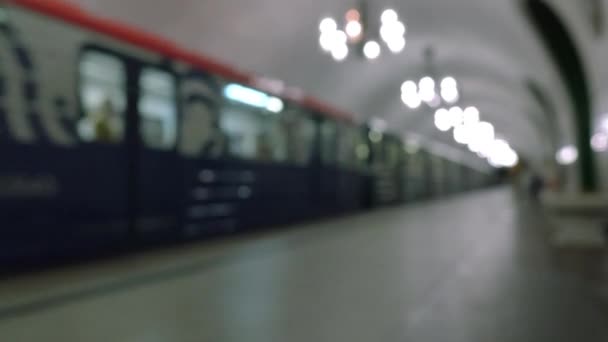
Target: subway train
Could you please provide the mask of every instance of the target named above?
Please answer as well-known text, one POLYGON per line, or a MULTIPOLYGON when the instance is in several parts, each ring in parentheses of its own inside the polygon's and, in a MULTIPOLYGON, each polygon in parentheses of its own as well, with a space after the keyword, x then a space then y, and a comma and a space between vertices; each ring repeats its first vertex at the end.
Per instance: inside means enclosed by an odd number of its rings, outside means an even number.
POLYGON ((154 36, 55 1, 33 0, 0 1, 0 235, 0 258, 3 269, 28 263, 55 260, 72 260, 101 253, 174 243, 340 215, 397 203, 420 201, 491 184, 492 175, 404 143, 402 138, 353 120, 351 115, 330 108, 292 88, 277 87, 154 36))

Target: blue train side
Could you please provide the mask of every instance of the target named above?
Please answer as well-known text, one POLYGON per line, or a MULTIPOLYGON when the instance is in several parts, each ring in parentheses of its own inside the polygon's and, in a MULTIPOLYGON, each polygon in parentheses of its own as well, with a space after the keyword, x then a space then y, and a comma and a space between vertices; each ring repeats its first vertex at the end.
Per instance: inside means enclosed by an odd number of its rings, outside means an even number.
POLYGON ((0 8, 0 195, 0 267, 4 269, 25 263, 77 257, 112 250, 189 240, 359 211, 387 204, 415 201, 467 190, 488 183, 488 175, 421 150, 406 152, 401 139, 324 113, 292 99, 280 97, 205 69, 105 34, 31 9, 31 1, 11 1, 0 8))

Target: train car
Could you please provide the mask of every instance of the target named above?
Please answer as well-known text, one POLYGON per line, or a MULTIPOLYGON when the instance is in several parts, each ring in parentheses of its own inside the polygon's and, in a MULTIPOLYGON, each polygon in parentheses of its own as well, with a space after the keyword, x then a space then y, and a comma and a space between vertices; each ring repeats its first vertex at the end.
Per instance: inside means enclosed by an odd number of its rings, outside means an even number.
POLYGON ((259 86, 257 79, 145 33, 89 14, 61 2, 37 0, 0 1, 0 225, 0 259, 2 267, 28 262, 70 257, 118 249, 195 239, 215 234, 242 231, 350 212, 430 196, 414 186, 424 183, 424 171, 409 181, 401 139, 355 123, 350 116, 332 109, 296 92, 269 90, 259 86))
POLYGON ((373 175, 373 202, 375 206, 394 204, 401 202, 403 198, 401 185, 402 183, 403 155, 404 151, 401 139, 395 136, 371 131, 369 137, 372 142, 372 154, 370 162, 371 168, 373 175))
POLYGON ((366 195, 370 177, 365 168, 367 156, 359 152, 368 145, 364 128, 354 125, 350 118, 311 104, 306 98, 296 99, 263 91, 252 86, 252 78, 148 35, 115 23, 98 19, 72 7, 43 1, 7 1, 1 9, 0 40, 2 55, 2 117, 0 133, 3 162, 0 168, 0 218, 3 236, 1 248, 3 259, 14 261, 33 256, 62 256, 137 243, 141 244, 194 238, 220 232, 230 232, 357 210, 369 205, 366 195))

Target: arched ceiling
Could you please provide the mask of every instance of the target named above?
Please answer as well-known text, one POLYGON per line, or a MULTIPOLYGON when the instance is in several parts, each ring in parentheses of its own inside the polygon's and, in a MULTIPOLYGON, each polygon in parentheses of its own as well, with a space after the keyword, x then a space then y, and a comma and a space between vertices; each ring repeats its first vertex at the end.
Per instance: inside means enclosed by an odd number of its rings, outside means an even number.
MULTIPOLYGON (((435 73, 454 76, 462 87, 462 105, 475 105, 480 109, 482 118, 493 123, 501 136, 505 137, 520 154, 538 162, 552 158, 555 148, 547 130, 557 129, 558 144, 574 142, 574 134, 571 105, 555 66, 525 16, 519 0, 370 0, 370 11, 378 13, 388 7, 395 8, 408 27, 406 50, 400 55, 386 54, 374 62, 351 58, 339 64, 320 51, 318 44, 318 26, 320 19, 326 16, 338 17, 355 4, 354 0, 313 0, 305 1, 283 0, 230 0, 212 1, 190 0, 69 0, 95 13, 123 21, 165 37, 181 45, 216 58, 239 69, 262 76, 280 79, 336 107, 353 112, 361 120, 379 117, 386 120, 389 128, 397 132, 414 133, 425 139, 454 147, 473 158, 477 158, 453 142, 451 134, 438 132, 433 125, 432 113, 423 110, 411 111, 400 102, 400 85, 404 80, 421 78, 427 70, 423 53, 429 46, 435 51, 434 64, 435 73), (555 111, 548 116, 526 85, 531 79, 546 95, 555 111)), ((574 0, 548 0, 574 27, 576 38, 581 40, 584 59, 596 67, 608 53, 608 45, 594 46, 591 34, 584 29, 585 17, 574 0)), ((593 89, 597 92, 608 92, 608 78, 593 74, 593 89)), ((608 111, 608 103, 596 101, 597 110, 608 111)))
POLYGON ((605 18, 608 13, 608 2, 600 0, 585 0, 580 2, 576 1, 574 2, 566 0, 551 0, 550 2, 560 15, 568 24, 576 40, 579 45, 581 54, 586 64, 586 70, 592 89, 593 104, 594 113, 597 119, 606 119, 608 111, 608 69, 605 68, 608 57, 608 22, 603 24, 603 31, 598 36, 593 30, 591 15, 592 11, 599 11, 601 16, 605 18), (597 8, 589 5, 597 1, 597 8))

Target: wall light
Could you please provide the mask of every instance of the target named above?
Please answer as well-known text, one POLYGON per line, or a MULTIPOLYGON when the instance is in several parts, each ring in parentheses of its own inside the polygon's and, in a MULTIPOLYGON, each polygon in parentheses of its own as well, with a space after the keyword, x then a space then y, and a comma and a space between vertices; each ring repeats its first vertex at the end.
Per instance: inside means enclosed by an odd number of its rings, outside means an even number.
POLYGON ((608 150, 608 135, 605 133, 602 132, 594 134, 591 140, 591 145, 594 151, 597 152, 604 152, 608 150))
POLYGON ((561 165, 570 165, 575 163, 578 159, 578 149, 573 145, 567 145, 558 150, 556 154, 556 158, 557 162, 561 165))

